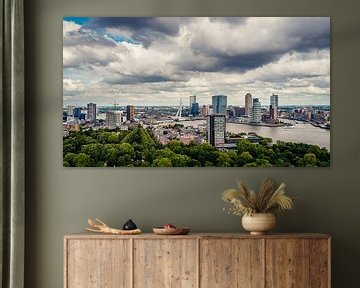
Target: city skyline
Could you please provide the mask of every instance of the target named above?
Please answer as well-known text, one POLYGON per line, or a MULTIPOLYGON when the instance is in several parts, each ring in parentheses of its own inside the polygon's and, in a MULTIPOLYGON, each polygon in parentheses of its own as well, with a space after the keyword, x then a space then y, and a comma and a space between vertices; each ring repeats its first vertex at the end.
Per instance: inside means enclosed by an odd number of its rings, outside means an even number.
MULTIPOLYGON (((279 103, 278 107, 296 107, 300 108, 311 107, 326 107, 326 106, 330 107, 330 104, 307 104, 309 105, 301 104, 296 104, 280 105, 279 103)), ((96 103, 97 107, 106 108, 113 108, 113 110, 119 110, 119 107, 122 107, 126 109, 126 106, 129 106, 128 104, 120 105, 116 102, 115 102, 104 105, 100 105, 96 103), (116 105, 113 104, 116 103, 116 105)), ((168 105, 142 105, 144 104, 136 105, 132 105, 130 106, 140 107, 174 107, 178 108, 180 103, 176 103, 178 104, 168 105)), ((64 106, 63 105, 63 110, 67 110, 69 107, 76 108, 82 108, 86 110, 86 106, 90 103, 86 103, 82 105, 74 104, 68 104, 64 106)), ((271 104, 270 100, 270 96, 268 100, 263 101, 265 102, 261 102, 261 107, 264 108, 269 108, 271 104)), ((244 104, 235 105, 230 103, 226 106, 229 107, 236 107, 245 108, 245 104, 243 103, 244 104)), ((191 106, 183 103, 187 101, 183 98, 181 98, 182 102, 182 105, 183 109, 188 108, 192 109, 191 108, 191 106)), ((208 107, 212 105, 211 100, 210 102, 205 104, 200 103, 196 102, 199 104, 200 109, 203 105, 208 107)), ((253 98, 257 98, 259 97, 255 97, 253 98)), ((212 95, 215 96, 217 95, 212 95)), ((94 102, 89 102, 92 103, 94 102)))
POLYGON ((186 103, 190 95, 196 95, 197 101, 200 105, 211 104, 211 97, 215 95, 227 95, 228 105, 244 106, 246 93, 250 93, 263 104, 268 104, 271 94, 279 94, 279 106, 292 105, 330 105, 330 17, 305 17, 278 18, 258 17, 242 18, 238 17, 222 18, 193 17, 189 18, 132 18, 110 17, 101 18, 65 17, 63 21, 64 40, 63 61, 63 106, 71 105, 84 106, 92 101, 99 106, 111 106, 115 102, 122 106, 130 105, 141 106, 177 106, 180 98, 186 103))

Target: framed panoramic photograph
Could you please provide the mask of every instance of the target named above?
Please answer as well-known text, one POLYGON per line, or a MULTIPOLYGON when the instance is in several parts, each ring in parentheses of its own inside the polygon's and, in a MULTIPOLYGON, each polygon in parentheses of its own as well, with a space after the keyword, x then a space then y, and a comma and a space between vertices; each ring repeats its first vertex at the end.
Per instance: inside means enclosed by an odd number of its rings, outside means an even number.
POLYGON ((63 167, 314 167, 330 167, 330 17, 80 17, 63 17, 63 167))

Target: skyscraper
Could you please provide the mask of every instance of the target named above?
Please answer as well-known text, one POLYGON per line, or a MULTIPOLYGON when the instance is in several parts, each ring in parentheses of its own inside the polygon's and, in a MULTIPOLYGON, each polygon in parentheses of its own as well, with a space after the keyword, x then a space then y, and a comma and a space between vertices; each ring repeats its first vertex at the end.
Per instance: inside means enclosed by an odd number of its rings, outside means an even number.
POLYGON ((126 120, 128 121, 132 121, 134 119, 135 115, 135 106, 129 105, 126 108, 126 120))
POLYGON ((212 99, 213 113, 216 114, 226 115, 227 103, 227 96, 223 95, 214 95, 216 96, 212 96, 212 99))
POLYGON ((197 103, 193 103, 191 107, 190 114, 194 116, 198 116, 199 112, 199 104, 197 103))
POLYGON ((245 115, 246 115, 250 116, 252 105, 252 95, 249 93, 248 92, 245 96, 245 115))
POLYGON ((71 105, 68 105, 67 108, 67 115, 70 116, 74 116, 74 110, 75 106, 71 105))
POLYGON ((196 95, 192 95, 191 97, 190 95, 190 114, 193 116, 197 116, 199 113, 199 105, 196 101, 196 95))
POLYGON ((122 112, 120 111, 107 111, 106 114, 106 126, 110 128, 112 128, 120 126, 122 121, 122 112))
POLYGON ((258 98, 254 98, 253 101, 251 112, 250 122, 255 124, 259 124, 261 121, 261 103, 258 98))
POLYGON ((196 95, 192 95, 191 97, 190 95, 190 109, 195 102, 196 104, 196 95))
POLYGON ((207 117, 207 133, 208 141, 212 146, 217 147, 222 145, 225 143, 225 139, 226 123, 225 115, 210 115, 208 116, 207 117))
POLYGON ((82 108, 80 107, 75 107, 73 110, 73 116, 76 118, 80 118, 81 116, 82 108))
POLYGON ((277 120, 278 112, 278 95, 274 94, 271 96, 270 97, 270 105, 272 109, 271 108, 270 118, 275 120, 276 118, 277 120))
POLYGON ((94 103, 88 103, 87 106, 87 120, 90 122, 96 122, 96 104, 94 103))

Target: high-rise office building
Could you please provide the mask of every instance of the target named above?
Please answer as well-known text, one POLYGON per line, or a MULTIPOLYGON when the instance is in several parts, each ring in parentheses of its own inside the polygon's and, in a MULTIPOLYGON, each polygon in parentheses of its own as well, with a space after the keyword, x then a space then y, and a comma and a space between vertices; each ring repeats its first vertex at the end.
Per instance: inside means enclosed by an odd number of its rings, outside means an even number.
POLYGON ((74 110, 75 106, 71 105, 68 105, 67 108, 67 116, 74 116, 74 110))
POLYGON ((269 110, 269 118, 270 120, 274 120, 275 119, 274 116, 275 118, 274 110, 272 105, 270 105, 269 110))
POLYGON ((193 103, 191 107, 190 114, 194 116, 198 116, 199 112, 199 104, 197 103, 193 103))
POLYGON ((215 147, 219 147, 225 143, 226 122, 226 120, 225 115, 211 115, 207 116, 207 133, 208 143, 215 147))
POLYGON ((120 111, 107 111, 106 114, 106 126, 110 128, 112 128, 120 126, 122 122, 122 112, 120 111))
POLYGON ((73 116, 76 118, 80 118, 82 113, 82 108, 80 107, 75 107, 73 110, 73 116))
POLYGON ((198 116, 199 112, 199 105, 196 101, 196 95, 192 95, 191 97, 190 95, 190 114, 193 116, 198 116))
POLYGON ((190 109, 195 102, 196 104, 196 95, 192 95, 191 97, 190 95, 190 104, 189 107, 190 105, 190 109))
POLYGON ((96 104, 94 103, 88 103, 87 106, 87 120, 90 122, 96 122, 96 104))
POLYGON ((213 110, 213 114, 217 114, 226 115, 227 105, 227 96, 223 95, 214 95, 216 96, 212 96, 212 102, 213 110))
POLYGON ((258 98, 254 98, 253 101, 251 113, 250 122, 255 124, 259 124, 261 121, 261 103, 258 98))
POLYGON ((245 115, 246 115, 250 116, 252 105, 252 95, 249 93, 248 92, 245 96, 245 115))
POLYGON ((278 117, 278 95, 272 94, 274 95, 270 96, 270 108, 271 106, 270 113, 270 119, 272 119, 276 120, 278 117))
POLYGON ((126 108, 126 119, 127 121, 131 121, 134 120, 135 114, 135 106, 129 105, 126 108))

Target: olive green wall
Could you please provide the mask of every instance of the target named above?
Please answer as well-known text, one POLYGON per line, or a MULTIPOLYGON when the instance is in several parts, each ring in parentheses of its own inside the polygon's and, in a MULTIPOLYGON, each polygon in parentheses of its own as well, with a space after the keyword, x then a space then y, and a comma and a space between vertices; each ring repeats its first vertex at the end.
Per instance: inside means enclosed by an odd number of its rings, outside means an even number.
POLYGON ((360 200, 359 175, 360 156, 359 151, 359 127, 356 123, 359 119, 360 98, 358 86, 359 80, 360 22, 357 17, 360 6, 358 1, 306 0, 299 1, 279 0, 266 1, 254 0, 207 0, 202 1, 190 0, 102 0, 27 0, 25 5, 27 113, 26 146, 27 159, 26 170, 27 187, 26 230, 26 287, 41 288, 60 288, 63 284, 63 234, 83 231, 88 216, 97 217, 114 226, 120 226, 130 217, 146 232, 153 226, 169 222, 179 225, 190 225, 193 231, 230 232, 241 231, 239 218, 223 212, 219 192, 234 185, 237 178, 243 179, 253 187, 264 177, 272 177, 278 184, 282 181, 286 182, 290 195, 297 195, 296 209, 280 219, 278 232, 321 232, 333 235, 333 287, 358 287, 360 250, 359 207, 360 200), (296 168, 292 169, 272 168, 147 169, 105 168, 75 169, 62 167, 61 109, 62 105, 62 16, 79 16, 285 16, 331 16, 332 28, 332 99, 332 168, 296 168))

